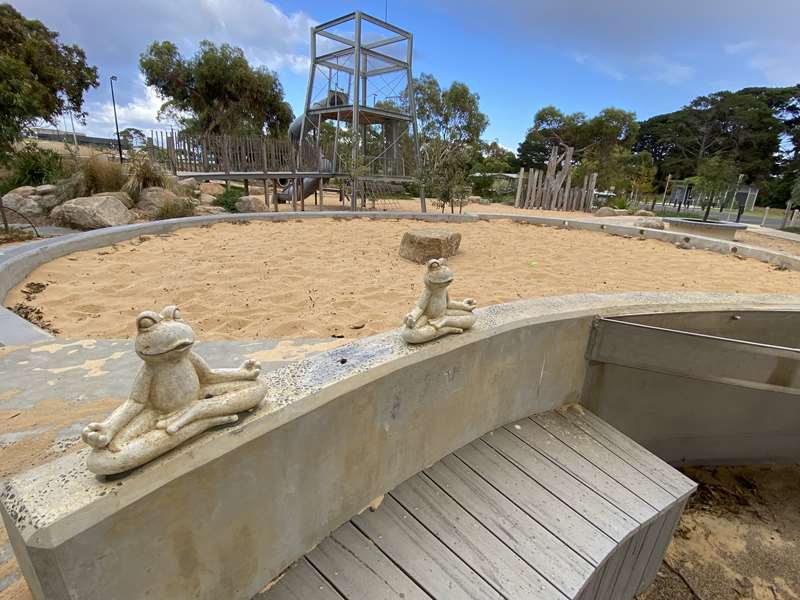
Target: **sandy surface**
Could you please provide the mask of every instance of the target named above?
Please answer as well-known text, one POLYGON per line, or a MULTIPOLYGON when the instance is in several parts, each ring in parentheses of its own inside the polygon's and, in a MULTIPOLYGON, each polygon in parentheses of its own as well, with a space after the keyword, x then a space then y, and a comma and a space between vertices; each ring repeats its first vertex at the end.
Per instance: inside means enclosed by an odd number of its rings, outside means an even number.
POLYGON ((786 600, 800 598, 800 465, 721 468, 688 468, 683 471, 700 484, 699 490, 690 500, 653 586, 640 596, 640 600, 721 600, 738 599, 761 600, 786 600))
POLYGON ((753 231, 746 231, 737 233, 737 241, 749 245, 757 246, 791 254, 795 256, 800 256, 800 242, 772 237, 757 233, 757 229, 753 231))
MULTIPOLYGON (((72 254, 38 268, 6 298, 5 305, 32 304, 66 337, 129 338, 137 313, 177 303, 200 338, 323 338, 331 336, 362 337, 397 326, 421 291, 422 267, 398 257, 397 251, 403 232, 411 228, 437 228, 436 224, 399 221, 336 220, 330 219, 274 223, 224 224, 183 230, 164 236, 145 236, 109 247, 72 254), (24 289, 33 283, 46 285, 40 293, 26 294, 24 289)), ((780 271, 764 263, 698 250, 683 250, 665 242, 621 238, 598 232, 572 231, 501 221, 446 225, 462 234, 461 251, 449 261, 457 276, 450 293, 454 298, 473 296, 481 306, 532 297, 584 292, 667 291, 796 292, 800 287, 800 272, 780 271)))

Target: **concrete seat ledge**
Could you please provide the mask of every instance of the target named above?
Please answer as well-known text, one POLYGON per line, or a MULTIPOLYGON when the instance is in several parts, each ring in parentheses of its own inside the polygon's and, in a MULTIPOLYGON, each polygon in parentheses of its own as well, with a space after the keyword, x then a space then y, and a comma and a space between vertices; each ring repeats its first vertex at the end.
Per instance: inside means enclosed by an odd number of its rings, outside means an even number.
POLYGON ((247 599, 373 500, 463 446, 500 427, 569 404, 580 403, 587 369, 585 355, 594 317, 674 312, 800 310, 800 296, 675 293, 631 293, 613 295, 585 294, 528 300, 481 309, 474 330, 420 347, 407 347, 395 330, 350 343, 264 374, 269 391, 261 406, 235 426, 214 431, 125 476, 107 480, 93 477, 85 468, 86 451, 70 454, 6 481, 0 497, 3 518, 18 560, 36 598, 215 598, 247 599))
MULTIPOLYGON (((665 230, 648 229, 629 225, 608 223, 591 216, 572 218, 533 215, 503 214, 460 214, 389 212, 354 212, 310 211, 304 212, 225 214, 163 220, 95 230, 32 242, 0 251, 0 298, 4 298, 10 291, 36 268, 50 261, 73 252, 99 248, 140 236, 165 234, 179 229, 228 222, 255 221, 284 221, 302 219, 329 218, 346 220, 359 218, 374 219, 401 219, 422 221, 459 223, 498 220, 508 220, 535 225, 604 232, 613 235, 659 240, 684 246, 755 259, 787 269, 800 270, 800 258, 790 254, 713 238, 665 230)), ((5 345, 35 342, 50 336, 5 308, 0 308, 0 344, 5 345)))

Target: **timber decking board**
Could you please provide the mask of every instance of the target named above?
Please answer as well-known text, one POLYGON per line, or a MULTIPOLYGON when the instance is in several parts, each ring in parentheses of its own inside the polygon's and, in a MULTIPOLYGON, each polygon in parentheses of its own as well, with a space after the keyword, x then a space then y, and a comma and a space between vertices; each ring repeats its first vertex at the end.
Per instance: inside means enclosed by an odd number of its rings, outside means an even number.
POLYGON ((540 425, 556 437, 581 454, 591 462, 635 493, 658 511, 664 510, 676 500, 673 495, 608 448, 594 437, 566 419, 558 410, 531 416, 532 420, 540 425))
POLYGON ((301 600, 342 600, 343 598, 323 577, 319 575, 309 563, 306 558, 302 558, 287 569, 279 580, 268 590, 257 595, 253 600, 301 600))
POLYGON ((426 476, 416 475, 391 492, 391 497, 396 500, 438 539, 470 566, 495 589, 505 597, 531 597, 540 600, 565 600, 566 596, 546 580, 529 564, 516 554, 479 521, 467 512, 426 476))
POLYGON ((558 498, 570 498, 570 508, 582 516, 615 541, 621 542, 638 523, 569 473, 534 450, 517 437, 503 428, 486 435, 482 439, 527 474, 535 477, 537 481, 558 498))
POLYGON ((493 487, 455 456, 449 455, 425 471, 425 475, 433 481, 451 497, 487 527, 510 548, 530 564, 535 564, 538 572, 567 595, 574 595, 593 571, 592 565, 493 487))
POLYGON ((612 477, 602 471, 573 449, 554 436, 531 419, 525 419, 504 428, 590 487, 624 512, 641 523, 657 515, 656 510, 612 477))
POLYGON ((690 493, 696 488, 695 484, 687 477, 666 463, 592 413, 584 409, 579 412, 570 410, 559 411, 565 418, 599 440, 610 449, 652 478, 657 478, 659 485, 678 498, 690 493))
POLYGON ((375 552, 372 542, 348 522, 338 529, 307 555, 309 562, 346 598, 363 598, 373 600, 393 600, 402 596, 409 600, 430 600, 428 596, 391 561, 379 552, 375 552))
POLYGON ((529 515, 561 539, 574 550, 594 565, 599 564, 607 554, 613 550, 615 542, 598 528, 572 509, 566 501, 555 496, 535 480, 531 478, 482 440, 478 440, 453 453, 529 515), (558 515, 559 519, 553 519, 553 515, 558 515))
POLYGON ((386 496, 379 510, 374 512, 366 511, 352 520, 360 530, 368 536, 378 548, 398 564, 402 564, 405 572, 434 598, 461 598, 473 600, 500 599, 501 595, 457 555, 448 548, 390 496, 386 496))
POLYGON ((282 575, 270 589, 256 596, 257 600, 477 600, 491 599, 520 600, 629 600, 653 580, 690 493, 696 488, 693 482, 595 416, 579 407, 538 414, 498 429, 457 450, 387 493, 377 511, 364 511, 340 527, 282 575))

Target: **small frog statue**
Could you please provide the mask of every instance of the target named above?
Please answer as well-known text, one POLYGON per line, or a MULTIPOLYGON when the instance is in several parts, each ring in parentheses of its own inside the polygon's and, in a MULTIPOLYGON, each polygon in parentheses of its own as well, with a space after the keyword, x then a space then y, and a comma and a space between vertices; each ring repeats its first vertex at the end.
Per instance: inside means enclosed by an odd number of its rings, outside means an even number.
POLYGON ((460 302, 450 300, 447 289, 453 279, 453 273, 444 258, 429 260, 426 264, 426 272, 424 278, 424 289, 414 308, 405 316, 401 332, 402 337, 407 343, 414 344, 423 343, 445 335, 461 333, 474 325, 476 318, 472 311, 477 307, 475 299, 467 298, 460 302))
POLYGON ((256 361, 247 360, 238 369, 211 369, 205 361, 192 350, 195 341, 193 329, 182 320, 179 308, 169 305, 159 313, 145 311, 136 318, 137 335, 135 341, 135 351, 144 362, 134 381, 130 397, 103 422, 90 424, 82 431, 82 439, 93 448, 87 459, 88 470, 100 476, 121 473, 146 463, 213 427, 236 422, 240 413, 256 408, 266 394, 266 385, 258 379, 261 367, 256 361))

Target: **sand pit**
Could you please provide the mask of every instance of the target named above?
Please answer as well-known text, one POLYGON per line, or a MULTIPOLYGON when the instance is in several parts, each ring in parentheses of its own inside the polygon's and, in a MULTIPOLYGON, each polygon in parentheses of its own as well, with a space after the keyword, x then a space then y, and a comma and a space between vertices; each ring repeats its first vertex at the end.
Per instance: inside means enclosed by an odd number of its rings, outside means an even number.
MULTIPOLYGON (((177 303, 201 339, 217 339, 363 337, 397 326, 420 292, 422 268, 397 256, 400 240, 406 229, 442 225, 402 220, 348 220, 332 218, 283 222, 228 223, 181 230, 164 236, 144 236, 114 246, 76 253, 56 260, 37 269, 5 299, 6 307, 21 303, 40 308, 44 318, 66 338, 131 338, 135 316, 141 311, 177 303)), ((453 297, 473 296, 482 306, 525 298, 585 292, 662 291, 759 292, 796 292, 800 287, 800 273, 780 270, 761 262, 699 250, 683 250, 665 242, 617 237, 598 232, 567 230, 500 221, 445 225, 463 235, 460 253, 449 260, 457 275, 451 290, 453 297)))

